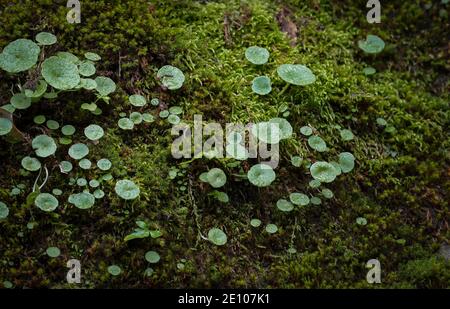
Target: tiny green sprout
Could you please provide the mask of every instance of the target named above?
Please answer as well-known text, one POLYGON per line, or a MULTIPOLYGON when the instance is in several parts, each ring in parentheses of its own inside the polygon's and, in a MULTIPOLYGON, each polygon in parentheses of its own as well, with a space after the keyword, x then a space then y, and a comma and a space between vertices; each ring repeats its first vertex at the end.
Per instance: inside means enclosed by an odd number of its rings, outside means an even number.
POLYGON ((371 34, 367 35, 366 40, 362 40, 358 41, 358 45, 360 49, 361 49, 365 52, 371 54, 375 54, 379 53, 384 49, 385 45, 384 41, 379 37, 375 35, 369 35, 371 34))
POLYGON ((100 170, 105 171, 109 170, 111 168, 112 164, 110 160, 104 158, 97 161, 97 166, 100 170))
POLYGON ((171 114, 172 115, 169 115, 167 119, 170 124, 174 125, 179 124, 181 120, 180 120, 179 116, 171 114))
POLYGON ((334 166, 327 162, 319 161, 311 165, 310 170, 312 177, 317 180, 324 183, 329 183, 334 181, 336 177, 336 171, 334 167, 334 166))
MULTIPOLYGON (((89 77, 95 74, 96 73, 96 69, 94 64, 90 61, 84 61, 79 64, 78 69, 79 74, 85 77, 89 77)), ((81 79, 80 82, 81 84, 81 79)))
POLYGON ((215 188, 219 188, 225 185, 227 178, 225 174, 221 169, 217 168, 213 168, 208 172, 207 177, 208 182, 211 186, 215 188))
POLYGON ((295 156, 291 157, 291 164, 296 167, 300 167, 303 161, 303 158, 299 156, 295 156))
POLYGON ((349 141, 354 139, 354 135, 353 134, 350 130, 346 129, 344 129, 340 131, 340 135, 342 140, 345 141, 349 141))
POLYGON ((385 127, 387 125, 387 121, 383 118, 379 117, 376 120, 377 124, 382 127, 385 127))
POLYGON ((25 71, 31 68, 37 63, 40 52, 40 48, 37 44, 30 40, 26 39, 18 39, 8 44, 3 50, 0 54, 0 68, 10 73, 17 73, 25 71))
POLYGON ((277 68, 277 72, 281 79, 290 84, 302 86, 308 85, 313 83, 316 81, 316 77, 310 69, 303 65, 295 64, 283 64, 277 68))
POLYGON ((93 124, 92 124, 85 128, 84 133, 87 138, 93 141, 94 141, 98 140, 104 136, 104 132, 103 128, 97 125, 93 124))
POLYGON ((265 48, 260 47, 256 46, 252 46, 248 48, 247 48, 245 52, 245 56, 248 61, 256 65, 261 65, 267 63, 270 55, 269 51, 265 48))
POLYGON ((329 199, 333 198, 334 194, 333 193, 330 189, 324 188, 321 192, 324 197, 328 199, 329 199))
POLYGON ((366 67, 363 69, 363 73, 367 76, 372 75, 376 73, 376 69, 372 67, 368 66, 370 67, 366 67))
POLYGON ((275 124, 278 126, 280 134, 280 139, 287 139, 291 137, 293 132, 293 129, 290 123, 286 119, 282 118, 272 118, 268 123, 275 124))
POLYGON ((47 127, 51 130, 55 130, 59 129, 60 126, 58 122, 54 120, 48 120, 46 123, 47 127))
POLYGON ((76 183, 77 183, 78 186, 82 187, 87 185, 87 180, 84 178, 78 178, 76 183))
POLYGON ((169 112, 174 115, 181 115, 183 113, 183 109, 179 106, 174 106, 169 108, 169 112))
POLYGON ((42 115, 37 115, 39 116, 35 116, 33 119, 34 123, 39 125, 43 124, 46 120, 46 117, 42 115))
POLYGON ((390 125, 386 126, 386 127, 384 131, 387 133, 394 133, 396 132, 396 128, 394 126, 390 125))
POLYGON ((255 228, 258 228, 262 224, 261 220, 257 219, 253 219, 250 221, 250 225, 255 228))
POLYGON ((148 113, 144 113, 142 116, 144 122, 149 123, 151 123, 155 121, 155 119, 153 115, 148 113))
POLYGON ((92 164, 90 160, 86 159, 83 159, 79 161, 79 165, 81 169, 87 170, 91 168, 92 166, 92 164))
POLYGON ((274 224, 267 224, 265 229, 267 233, 272 234, 276 233, 278 231, 278 227, 274 224))
POLYGON ((107 268, 108 273, 112 275, 112 276, 116 276, 120 275, 120 274, 122 271, 120 267, 116 265, 112 265, 107 268))
POLYGON ((10 133, 13 127, 13 125, 12 121, 6 118, 0 118, 0 136, 2 136, 6 135, 10 133))
POLYGON ((171 113, 167 110, 162 110, 161 112, 160 110, 159 116, 162 118, 167 118, 170 114, 171 113))
POLYGON ((138 186, 133 182, 129 180, 118 180, 115 186, 115 191, 117 195, 123 199, 128 200, 132 200, 137 198, 140 194, 140 190, 138 186))
POLYGON ((104 191, 100 189, 96 189, 98 190, 95 190, 93 194, 95 198, 96 199, 100 199, 104 197, 105 195, 104 191))
POLYGON ((295 248, 291 247, 287 249, 287 251, 289 254, 293 254, 297 253, 297 250, 295 248))
POLYGON ((9 213, 9 209, 5 203, 1 202, 0 203, 0 220, 5 219, 8 217, 9 213))
POLYGON ((253 166, 252 166, 248 172, 247 175, 249 181, 254 185, 258 187, 266 187, 268 186, 275 180, 276 176, 275 172, 273 170, 269 165, 265 164, 257 164, 253 166))
POLYGON ((154 271, 154 269, 150 267, 148 268, 144 271, 144 276, 149 277, 151 277, 153 275, 154 271))
POLYGON ((95 197, 91 194, 87 192, 80 192, 82 193, 73 194, 69 196, 68 201, 69 203, 82 210, 89 209, 95 204, 95 197))
POLYGON ((298 193, 294 192, 296 193, 291 193, 289 197, 291 202, 295 205, 300 206, 305 206, 309 204, 310 200, 308 196, 302 193, 298 193))
POLYGON ((131 104, 132 105, 138 107, 142 107, 146 105, 147 103, 147 101, 145 97, 141 95, 136 94, 129 96, 129 101, 131 104))
POLYGON ((301 134, 305 135, 303 136, 308 136, 312 135, 313 132, 311 127, 307 126, 302 126, 300 130, 301 134))
POLYGON ((32 147, 35 151, 37 156, 44 158, 48 157, 52 155, 56 152, 57 148, 57 146, 54 140, 50 137, 46 135, 39 135, 33 139, 32 143, 32 147))
POLYGON ((41 45, 52 45, 56 43, 57 41, 57 40, 56 36, 50 33, 46 32, 41 32, 37 34, 35 38, 37 42, 41 45))
POLYGON ((367 225, 367 219, 363 217, 359 217, 356 219, 356 223, 359 225, 363 225, 361 226, 367 225))
POLYGON ((91 60, 89 61, 94 61, 94 62, 102 60, 101 59, 101 58, 98 54, 91 52, 86 52, 84 55, 86 59, 91 60))
POLYGON ((62 173, 68 173, 72 171, 73 167, 72 163, 68 161, 63 161, 61 162, 60 163, 60 169, 62 173))
POLYGON ((22 167, 27 170, 32 172, 40 170, 41 166, 41 164, 39 160, 35 158, 26 156, 28 157, 24 157, 21 162, 22 167))
POLYGON ((63 191, 59 189, 56 188, 52 190, 52 194, 56 196, 61 196, 63 193, 63 191))
POLYGON ((102 176, 102 180, 107 181, 109 181, 113 179, 113 176, 110 174, 104 174, 106 175, 102 176))
POLYGON ((321 183, 319 180, 315 179, 314 179, 309 182, 309 186, 312 188, 316 188, 320 187, 321 183))
POLYGON ((105 97, 112 93, 116 91, 116 85, 113 80, 107 77, 99 76, 95 78, 95 83, 96 81, 97 85, 96 89, 100 96, 105 97))
POLYGON ((311 204, 316 205, 320 205, 322 202, 320 198, 318 197, 312 197, 310 200, 311 204))
POLYGON ((170 90, 174 90, 178 89, 182 87, 185 80, 185 76, 181 70, 175 67, 168 65, 166 65, 159 69, 157 73, 157 78, 162 81, 163 86, 169 89, 170 90))
POLYGON ((74 126, 70 125, 66 125, 61 128, 61 130, 62 134, 67 136, 71 136, 76 132, 76 128, 74 126))
POLYGON ((270 93, 272 91, 271 82, 270 78, 266 76, 260 76, 253 79, 252 84, 252 89, 254 93, 261 95, 266 95, 270 93))
POLYGON ((56 56, 52 56, 44 61, 42 64, 42 68, 41 72, 46 82, 54 88, 60 90, 67 90, 72 89, 77 86, 80 82, 80 78, 77 66, 73 63, 65 59, 56 56))
POLYGON ((282 211, 285 212, 289 212, 293 210, 294 208, 293 204, 288 201, 284 199, 279 199, 276 204, 277 208, 282 211))
POLYGON ((11 196, 16 196, 21 194, 21 190, 18 188, 13 188, 10 193, 11 196))
POLYGON ((145 260, 150 263, 154 264, 159 262, 160 260, 160 256, 157 252, 153 251, 147 251, 145 255, 145 260))
POLYGON ((79 143, 72 145, 69 149, 68 153, 70 157, 76 160, 79 160, 83 158, 89 154, 89 150, 88 146, 82 143, 79 143))
POLYGON ((155 106, 157 106, 161 103, 160 102, 158 98, 154 98, 150 101, 151 105, 155 106))
POLYGON ((252 135, 256 137, 261 141, 267 144, 277 144, 280 142, 282 134, 281 131, 280 127, 274 122, 260 122, 255 124, 251 127, 251 129, 252 135))
POLYGON ((46 212, 51 212, 55 210, 59 205, 59 203, 57 199, 51 194, 47 193, 41 193, 36 197, 35 201, 35 205, 42 210, 46 212))
POLYGON ((208 239, 214 244, 218 246, 221 246, 227 243, 227 237, 225 233, 220 229, 216 228, 213 228, 209 230, 208 235, 208 239))
POLYGON ((324 152, 327 150, 327 146, 325 142, 321 137, 317 136, 312 136, 308 138, 308 145, 313 149, 319 152, 324 152))
POLYGON ((134 124, 133 121, 128 118, 121 118, 120 120, 119 118, 118 125, 119 127, 124 130, 132 130, 134 128, 134 124))
POLYGON ((72 143, 72 139, 66 137, 63 137, 59 138, 59 143, 63 145, 70 145, 72 143))
POLYGON ((61 253, 59 248, 55 247, 49 247, 48 249, 47 247, 46 253, 49 257, 54 258, 59 257, 61 253))
POLYGON ((350 153, 348 152, 344 152, 339 154, 339 164, 343 173, 348 173, 353 170, 353 169, 355 165, 355 157, 350 153))
POLYGON ((11 104, 14 108, 23 110, 29 108, 31 105, 31 98, 27 97, 25 94, 21 93, 16 93, 18 94, 15 94, 11 97, 10 102, 11 104))

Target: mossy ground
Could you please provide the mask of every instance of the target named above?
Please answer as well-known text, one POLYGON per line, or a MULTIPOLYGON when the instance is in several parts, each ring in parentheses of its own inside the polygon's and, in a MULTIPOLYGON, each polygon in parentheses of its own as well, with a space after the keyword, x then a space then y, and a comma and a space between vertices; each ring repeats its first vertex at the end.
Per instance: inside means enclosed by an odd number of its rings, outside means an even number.
MULTIPOLYGON (((0 19, 0 47, 20 37, 31 38, 42 29, 55 33, 60 41, 55 49, 67 49, 80 55, 87 51, 98 52, 103 58, 101 73, 114 79, 120 87, 102 116, 96 118, 78 110, 78 97, 65 96, 55 105, 42 105, 46 112, 62 122, 76 123, 81 128, 93 121, 100 122, 109 130, 92 155, 93 159, 107 156, 113 163, 113 174, 116 179, 131 178, 141 185, 140 200, 126 203, 115 195, 112 182, 103 203, 98 203, 90 211, 80 211, 64 204, 54 215, 43 214, 25 202, 28 191, 17 197, 9 196, 12 186, 24 182, 30 189, 34 178, 20 173, 20 159, 28 149, 26 145, 11 145, 1 140, 0 199, 10 205, 11 215, 0 226, 0 282, 8 280, 18 287, 67 287, 65 262, 70 258, 79 258, 82 264, 82 287, 255 287, 259 288, 372 287, 366 281, 366 261, 379 258, 382 268, 382 284, 375 287, 450 287, 450 265, 437 254, 441 244, 448 241, 449 166, 449 112, 448 108, 449 46, 443 34, 449 31, 449 19, 442 12, 446 7, 435 0, 429 10, 417 1, 394 5, 383 5, 381 25, 369 25, 365 20, 365 1, 262 1, 86 1, 82 1, 82 24, 67 25, 65 2, 38 0, 13 4, 2 0, 0 19), (172 158, 170 152, 170 126, 161 120, 126 134, 117 127, 118 113, 131 110, 126 101, 127 95, 136 92, 159 98, 168 106, 181 105, 185 112, 182 119, 189 122, 195 114, 202 114, 204 119, 223 123, 267 120, 280 114, 280 108, 286 104, 290 112, 289 119, 298 137, 283 145, 277 182, 268 189, 259 189, 230 176, 225 190, 231 198, 229 204, 222 204, 207 194, 211 189, 198 180, 199 174, 213 167, 221 167, 230 175, 240 171, 227 165, 228 161, 196 160, 186 165, 172 158), (353 172, 340 178, 331 185, 336 198, 293 214, 279 214, 275 202, 291 192, 308 190, 305 172, 290 166, 289 157, 296 154, 317 160, 297 130, 307 123, 317 129, 330 147, 329 157, 348 150, 356 155, 357 165, 353 172), (317 75, 317 83, 307 87, 291 87, 278 96, 285 84, 276 77, 276 67, 283 63, 303 63, 317 75), (155 78, 157 69, 165 64, 176 65, 188 78, 182 89, 174 92, 161 91, 155 78), (366 57, 355 44, 369 33, 380 35, 389 45, 378 57, 366 57), (138 218, 163 231, 162 238, 124 242, 123 238, 134 229, 138 218), (245 48, 252 45, 267 47, 271 53, 270 62, 262 67, 251 66, 244 58, 245 48), (254 77, 266 73, 274 81, 272 94, 263 98, 253 94, 249 85, 254 77), (220 248, 200 238, 212 227, 221 227, 228 236, 228 243, 220 248), (151 277, 143 276, 148 265, 143 256, 147 250, 157 250, 162 257, 151 277), (278 233, 271 235, 250 226, 249 220, 256 217, 279 225, 278 233), (353 141, 342 143, 337 125, 351 129, 356 136, 353 141), (45 254, 46 247, 59 246, 63 257, 51 260, 45 254), (384 117, 396 131, 387 133, 375 123, 378 117, 384 117), (105 269, 111 264, 121 265, 124 273, 112 278, 105 269), (185 172, 183 176, 170 181, 168 171, 176 166, 185 172), (378 73, 366 77, 361 70, 367 65, 375 66, 378 73), (355 223, 356 217, 365 217, 369 223, 363 227, 355 223), (187 184, 187 191, 179 190, 178 180, 187 184), (285 251, 292 246, 298 250, 294 255, 285 251), (29 221, 37 224, 31 231, 26 226, 29 221), (176 267, 184 259, 184 269, 176 267), (281 29, 291 29, 290 36, 281 29)), ((7 102, 14 79, 1 75, 1 102, 7 102)), ((56 172, 48 184, 68 191, 73 190, 56 172)), ((22 114, 17 126, 30 130, 31 114, 22 114)))

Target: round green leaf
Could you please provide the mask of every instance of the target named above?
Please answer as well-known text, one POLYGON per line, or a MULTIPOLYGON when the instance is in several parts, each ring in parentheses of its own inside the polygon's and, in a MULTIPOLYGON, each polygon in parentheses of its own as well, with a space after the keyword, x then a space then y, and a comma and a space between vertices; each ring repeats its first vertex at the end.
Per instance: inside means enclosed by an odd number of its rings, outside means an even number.
POLYGON ((355 165, 355 158, 351 153, 347 152, 342 152, 344 153, 339 154, 339 164, 343 173, 348 173, 353 170, 353 169, 355 165))
POLYGON ((134 127, 134 123, 128 118, 122 118, 118 121, 118 125, 121 129, 126 130, 132 130, 134 127))
POLYGON ((48 249, 47 247, 46 254, 50 257, 55 258, 61 255, 59 254, 61 253, 59 248, 55 247, 49 247, 48 249))
POLYGON ((42 45, 52 45, 56 43, 57 41, 57 40, 56 36, 50 33, 46 32, 41 32, 37 34, 35 38, 37 42, 41 44, 42 45))
POLYGON ((374 54, 379 53, 384 49, 385 45, 384 41, 379 37, 375 35, 367 35, 366 40, 362 40, 358 41, 358 45, 360 49, 361 49, 365 52, 370 54, 374 54))
POLYGON ((145 255, 145 260, 150 263, 158 263, 160 260, 160 256, 157 252, 153 251, 147 251, 145 255))
POLYGON ((265 164, 258 164, 251 167, 247 174, 247 176, 250 182, 254 185, 258 187, 264 187, 268 186, 274 181, 276 177, 275 173, 271 167, 265 164))
POLYGON ((272 234, 276 233, 278 231, 278 227, 274 224, 268 224, 265 229, 267 233, 272 234))
POLYGON ((137 112, 132 112, 130 115, 130 119, 134 124, 138 124, 142 123, 143 119, 143 117, 141 113, 137 112))
POLYGON ((157 73, 157 78, 161 81, 164 86, 170 90, 175 90, 181 88, 185 80, 185 76, 181 70, 175 67, 168 65, 166 65, 159 69, 157 73))
POLYGON ((148 113, 145 113, 141 116, 143 117, 143 121, 147 123, 150 123, 155 121, 155 119, 153 115, 148 113))
POLYGON ((312 177, 317 180, 324 183, 329 183, 335 180, 336 176, 336 171, 334 167, 334 166, 327 162, 319 161, 311 165, 310 170, 312 177))
POLYGON ((250 222, 251 226, 256 228, 260 226, 261 226, 262 223, 261 220, 257 219, 252 219, 250 222))
POLYGON ((69 136, 73 135, 76 132, 76 128, 74 126, 70 125, 66 125, 62 127, 61 131, 64 135, 69 136))
POLYGON ((0 55, 0 68, 10 73, 16 73, 28 70, 36 64, 40 53, 40 49, 38 45, 32 41, 27 39, 19 39, 10 43, 5 47, 0 55))
POLYGON ((91 168, 92 164, 90 160, 86 159, 83 159, 79 161, 79 165, 81 169, 87 170, 91 168))
POLYGON ((91 194, 87 192, 81 192, 83 193, 73 194, 69 196, 68 202, 72 204, 76 207, 83 210, 91 208, 95 203, 95 197, 91 194))
POLYGON ((363 69, 363 73, 366 75, 372 75, 376 73, 376 69, 372 67, 366 67, 363 69))
POLYGON ((330 189, 324 188, 321 192, 324 197, 328 199, 329 199, 333 198, 334 194, 333 193, 330 189))
POLYGON ((315 150, 319 152, 323 152, 327 150, 327 147, 325 142, 321 137, 317 136, 312 136, 308 138, 308 145, 315 150))
POLYGON ((72 171, 73 167, 72 163, 68 161, 64 161, 60 162, 60 169, 62 173, 70 173, 68 172, 72 171))
POLYGON ((270 55, 269 51, 265 48, 260 47, 256 46, 252 46, 248 48, 247 48, 245 52, 245 56, 247 60, 254 64, 259 65, 265 64, 268 60, 270 55))
POLYGON ((5 118, 0 118, 0 136, 7 135, 11 131, 13 127, 13 123, 9 119, 5 118))
POLYGON ((87 138, 93 141, 94 141, 98 140, 104 136, 104 130, 100 126, 93 124, 92 124, 85 128, 84 133, 87 138))
POLYGON ((35 205, 42 210, 46 212, 51 212, 55 210, 59 205, 59 203, 57 199, 52 195, 48 193, 41 193, 36 197, 35 201, 35 205))
POLYGON ((0 220, 5 219, 8 217, 9 213, 9 209, 5 203, 1 202, 0 203, 0 220))
POLYGON ((52 190, 52 194, 56 196, 59 196, 63 194, 62 190, 56 188, 52 190))
POLYGON ((103 171, 106 171, 110 169, 112 165, 111 161, 107 159, 103 158, 104 159, 100 159, 97 163, 98 168, 103 171))
POLYGON ((225 233, 220 229, 216 228, 213 228, 209 230, 208 235, 208 239, 214 244, 218 246, 221 246, 227 243, 227 237, 225 233))
POLYGON ((92 62, 88 61, 83 61, 83 62, 79 64, 78 70, 80 75, 87 77, 89 77, 95 74, 96 73, 96 69, 94 64, 92 62))
POLYGON ((107 268, 108 273, 109 273, 113 276, 119 276, 122 271, 120 267, 116 265, 112 265, 107 268))
POLYGON ((351 131, 347 129, 344 129, 340 131, 340 135, 342 140, 344 141, 348 141, 353 140, 354 136, 352 132, 351 131))
POLYGON ((26 109, 30 107, 31 105, 31 98, 27 97, 26 95, 22 93, 20 93, 13 95, 13 96, 10 100, 11 105, 15 108, 18 109, 26 109))
POLYGON ((278 209, 284 212, 289 212, 293 210, 294 208, 293 204, 288 201, 284 199, 281 199, 277 201, 276 205, 278 209))
POLYGON ((35 123, 39 125, 44 123, 46 121, 46 117, 42 115, 37 115, 39 116, 35 116, 33 120, 34 122, 35 123))
POLYGON ((291 161, 292 165, 296 167, 300 167, 303 161, 303 158, 299 156, 293 156, 292 158, 291 156, 291 161))
POLYGON ((42 75, 48 84, 52 86, 53 88, 61 90, 67 90, 75 88, 80 82, 80 78, 77 66, 73 63, 65 59, 56 56, 52 56, 44 61, 42 65, 42 75))
POLYGON ((58 122, 54 120, 48 120, 46 123, 47 127, 52 130, 56 130, 59 129, 60 126, 58 122))
POLYGON ((101 58, 98 54, 91 52, 86 52, 84 55, 86 59, 90 60, 91 61, 95 61, 93 62, 101 60, 101 58))
POLYGON ((171 114, 172 115, 169 115, 167 119, 170 124, 174 125, 179 124, 181 120, 180 120, 179 116, 171 114))
POLYGON ((105 195, 104 191, 99 189, 98 189, 96 190, 95 190, 93 194, 96 199, 100 199, 104 197, 105 195))
POLYGON ((56 152, 57 148, 57 146, 54 140, 50 137, 46 135, 40 135, 36 137, 35 137, 32 142, 32 147, 35 151, 38 157, 44 157, 42 158, 48 157, 52 155, 56 152))
POLYGON ((138 107, 142 107, 146 105, 147 103, 147 101, 145 97, 141 95, 134 94, 129 97, 129 102, 134 106, 138 107))
POLYGON ((289 197, 290 197, 290 201, 295 205, 301 206, 305 206, 309 204, 310 200, 308 196, 304 194, 300 193, 291 193, 289 197))
POLYGON ((117 195, 123 199, 127 200, 131 200, 135 199, 139 196, 140 192, 140 190, 138 186, 133 182, 129 180, 120 180, 116 183, 115 187, 115 191, 117 195))
POLYGON ((271 82, 270 78, 266 76, 259 76, 254 79, 252 83, 252 90, 257 94, 262 95, 266 95, 270 93, 272 91, 271 82))
POLYGON ((179 106, 174 106, 169 108, 169 112, 174 115, 181 115, 183 113, 183 109, 179 106))
POLYGON ((41 168, 41 164, 39 160, 35 158, 29 157, 27 156, 22 159, 21 164, 23 168, 29 171, 33 171, 32 172, 39 170, 41 168))
POLYGON ((268 122, 270 123, 278 125, 278 127, 280 134, 280 139, 287 139, 291 137, 293 132, 293 129, 290 123, 286 119, 282 118, 273 118, 268 122))
POLYGON ((363 225, 361 226, 367 225, 367 219, 363 217, 359 217, 356 219, 356 223, 359 225, 363 225))
POLYGON ((83 158, 87 155, 89 154, 89 150, 88 146, 82 143, 78 143, 73 145, 69 148, 69 149, 68 153, 70 157, 76 160, 79 160, 83 158))
POLYGON ((222 170, 217 168, 213 168, 208 172, 207 177, 208 182, 212 187, 217 188, 224 186, 227 180, 227 178, 225 174, 222 170))
POLYGON ((297 65, 291 64, 284 64, 279 66, 277 70, 278 75, 285 81, 291 84, 305 86, 303 85, 308 85, 313 83, 316 81, 316 77, 309 68, 305 66, 296 64, 297 65))
POLYGON ((310 204, 316 205, 320 205, 322 202, 320 198, 318 197, 312 197, 310 201, 312 203, 310 204))
POLYGON ((105 97, 112 93, 116 90, 116 85, 114 82, 114 81, 107 77, 100 76, 96 78, 95 81, 97 84, 96 91, 103 97, 105 97))

